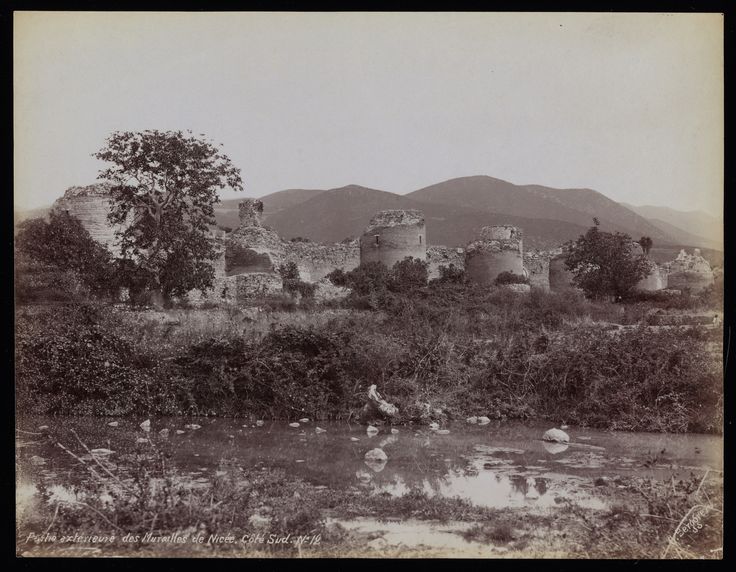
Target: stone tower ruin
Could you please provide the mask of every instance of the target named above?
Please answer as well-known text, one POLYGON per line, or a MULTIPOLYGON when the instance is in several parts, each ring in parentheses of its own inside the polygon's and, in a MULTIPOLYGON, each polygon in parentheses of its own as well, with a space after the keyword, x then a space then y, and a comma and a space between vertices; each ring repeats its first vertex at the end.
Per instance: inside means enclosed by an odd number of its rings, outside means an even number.
POLYGON ((488 286, 492 285, 499 274, 506 271, 521 275, 525 275, 524 267, 522 237, 522 231, 516 227, 507 225, 489 226, 481 228, 480 239, 472 242, 465 248, 465 272, 469 281, 488 286))
POLYGON ((239 203, 239 217, 241 226, 261 227, 262 225, 263 202, 257 199, 245 199, 239 203))
POLYGON ((261 214, 263 210, 263 205, 261 201, 256 199, 247 199, 239 203, 240 226, 228 235, 226 242, 226 271, 228 275, 256 273, 275 273, 276 269, 284 254, 282 241, 276 231, 262 226, 261 221, 261 214))
POLYGON ((701 292, 714 284, 714 273, 709 263, 701 254, 700 249, 695 248, 692 255, 686 253, 684 249, 680 251, 676 259, 668 264, 668 288, 674 289, 685 290, 695 293, 701 292))
POLYGON ((111 225, 107 220, 110 204, 110 193, 111 185, 107 183, 98 183, 86 186, 73 186, 66 190, 63 196, 55 201, 52 208, 57 211, 64 212, 76 217, 94 240, 108 248, 114 254, 118 254, 115 245, 115 233, 122 227, 111 225))
POLYGON ((425 261, 427 257, 426 230, 424 214, 417 210, 385 210, 377 213, 371 220, 360 239, 360 260, 362 264, 370 262, 381 262, 390 268, 397 262, 407 257, 412 257, 425 261))

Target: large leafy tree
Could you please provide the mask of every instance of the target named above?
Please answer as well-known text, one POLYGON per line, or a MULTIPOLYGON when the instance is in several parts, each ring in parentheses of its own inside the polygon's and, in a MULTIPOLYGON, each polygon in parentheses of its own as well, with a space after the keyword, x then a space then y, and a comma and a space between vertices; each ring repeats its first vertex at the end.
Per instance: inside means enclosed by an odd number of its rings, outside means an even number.
POLYGON ((637 254, 630 236, 621 232, 612 233, 600 231, 598 219, 594 219, 594 225, 574 242, 568 243, 569 253, 566 259, 566 266, 573 274, 573 282, 586 293, 588 297, 597 299, 606 298, 620 299, 626 297, 635 287, 638 281, 645 277, 651 266, 645 256, 637 254))
POLYGON ((209 141, 192 136, 191 132, 147 130, 142 132, 115 132, 106 141, 105 146, 92 156, 111 164, 99 173, 100 178, 111 182, 111 209, 108 216, 109 223, 123 225, 118 234, 122 257, 126 260, 132 282, 164 296, 181 295, 194 288, 206 289, 212 286, 214 274, 211 262, 217 255, 207 228, 215 224, 214 205, 220 201, 216 190, 228 187, 238 191, 243 189, 240 172, 223 153, 209 141))

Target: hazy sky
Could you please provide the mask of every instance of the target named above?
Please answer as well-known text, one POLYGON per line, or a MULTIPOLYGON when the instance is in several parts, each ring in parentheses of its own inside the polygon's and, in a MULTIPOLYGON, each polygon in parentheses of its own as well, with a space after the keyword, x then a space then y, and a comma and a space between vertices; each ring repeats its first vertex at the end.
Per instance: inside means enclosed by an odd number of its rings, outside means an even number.
MULTIPOLYGON (((224 144, 224 151, 242 171, 247 195, 257 196, 288 188, 331 188, 354 183, 402 194, 452 177, 485 174, 521 184, 593 188, 618 201, 722 213, 723 179, 723 23, 721 15, 362 13, 21 13, 15 15, 14 61, 16 209, 48 205, 69 186, 93 183, 102 164, 90 156, 113 130, 189 129, 224 144)), ((230 190, 222 198, 237 198, 230 190)))

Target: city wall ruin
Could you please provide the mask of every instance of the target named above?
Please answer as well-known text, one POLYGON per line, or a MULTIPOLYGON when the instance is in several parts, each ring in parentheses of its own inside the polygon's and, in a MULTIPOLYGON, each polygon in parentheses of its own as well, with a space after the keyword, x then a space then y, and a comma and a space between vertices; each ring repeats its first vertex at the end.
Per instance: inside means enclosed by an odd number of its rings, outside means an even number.
MULTIPOLYGON (((239 205, 240 225, 231 232, 212 230, 211 234, 220 255, 214 263, 215 276, 213 288, 205 292, 192 291, 188 297, 193 303, 214 302, 240 303, 257 296, 282 292, 279 266, 293 262, 296 266, 301 280, 316 284, 320 299, 328 299, 339 294, 326 277, 334 269, 349 271, 366 262, 382 262, 389 267, 408 256, 427 261, 429 279, 439 278, 441 266, 464 270, 468 279, 481 285, 491 285, 499 274, 506 271, 525 276, 531 288, 549 291, 561 291, 574 288, 572 274, 565 266, 566 252, 561 248, 550 251, 523 251, 523 231, 510 225, 489 226, 481 228, 478 238, 463 248, 427 244, 425 217, 419 210, 386 210, 376 213, 359 239, 332 244, 283 240, 273 228, 262 224, 263 203, 257 199, 245 199, 239 205)), ((107 222, 110 185, 102 183, 81 187, 70 187, 52 208, 63 210, 78 218, 93 238, 116 254, 115 234, 118 229, 107 222)), ((642 290, 680 289, 698 292, 714 284, 714 271, 696 248, 692 255, 682 251, 674 261, 660 266, 651 261, 651 272, 636 286, 642 290)), ((640 253, 641 248, 635 242, 631 247, 640 253)))

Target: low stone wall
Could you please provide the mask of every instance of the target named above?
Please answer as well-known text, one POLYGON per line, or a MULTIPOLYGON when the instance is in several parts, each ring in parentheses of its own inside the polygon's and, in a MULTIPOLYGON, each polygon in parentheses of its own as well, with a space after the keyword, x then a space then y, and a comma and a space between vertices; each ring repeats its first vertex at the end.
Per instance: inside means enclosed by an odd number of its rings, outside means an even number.
POLYGON ((252 299, 268 295, 282 292, 282 280, 280 276, 276 274, 266 273, 250 273, 248 274, 243 274, 232 277, 235 283, 235 300, 238 304, 252 299))
POLYGON ((444 246, 429 246, 427 249, 428 275, 430 280, 440 277, 440 267, 444 266, 449 268, 452 264, 456 269, 464 270, 465 264, 465 252, 463 248, 452 248, 444 246))
POLYGON ((346 271, 356 268, 360 263, 360 248, 357 240, 347 243, 325 244, 310 242, 283 242, 283 262, 295 262, 299 269, 301 280, 309 282, 318 282, 334 270, 340 268, 346 271))

